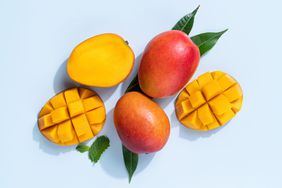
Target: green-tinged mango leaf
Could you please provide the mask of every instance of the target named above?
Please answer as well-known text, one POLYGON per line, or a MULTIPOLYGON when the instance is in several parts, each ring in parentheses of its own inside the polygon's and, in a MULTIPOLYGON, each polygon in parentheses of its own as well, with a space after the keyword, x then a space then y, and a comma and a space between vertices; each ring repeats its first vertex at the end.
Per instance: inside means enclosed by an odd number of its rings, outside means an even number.
POLYGON ((92 162, 96 163, 100 158, 104 151, 109 147, 110 143, 110 141, 107 136, 101 136, 99 137, 94 141, 89 150, 89 158, 92 162))
POLYGON ((128 173, 129 179, 129 184, 130 182, 132 177, 137 167, 138 161, 138 154, 134 153, 129 150, 123 145, 122 147, 123 153, 124 163, 126 167, 128 173))
POLYGON ((204 33, 191 37, 191 39, 198 47, 200 51, 201 56, 203 55, 211 49, 213 48, 213 47, 221 36, 225 33, 228 29, 225 30, 220 32, 210 32, 204 33))
POLYGON ((89 146, 85 145, 87 144, 81 143, 78 145, 77 144, 76 150, 80 152, 81 153, 83 153, 89 151, 89 146))
POLYGON ((198 6, 194 11, 186 15, 179 20, 172 29, 173 30, 179 30, 185 32, 188 36, 191 31, 193 26, 195 16, 200 6, 198 6))
POLYGON ((139 85, 138 79, 138 75, 136 75, 129 85, 125 92, 126 93, 131 91, 135 91, 143 93, 142 92, 142 91, 139 85))

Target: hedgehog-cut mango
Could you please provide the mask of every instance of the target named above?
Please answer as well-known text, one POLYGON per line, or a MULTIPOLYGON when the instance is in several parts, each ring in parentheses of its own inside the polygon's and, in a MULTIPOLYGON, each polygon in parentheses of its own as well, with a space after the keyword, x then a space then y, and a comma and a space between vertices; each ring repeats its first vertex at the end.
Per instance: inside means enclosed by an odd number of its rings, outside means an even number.
POLYGON ((84 41, 75 47, 72 52, 67 63, 67 70, 68 74, 72 80, 78 83, 89 86, 100 87, 111 87, 116 85, 120 83, 127 78, 133 68, 135 56, 132 50, 124 39, 118 35, 110 33, 97 35, 84 41))
POLYGON ((179 121, 185 126, 192 129, 196 130, 205 131, 215 129, 225 124, 233 118, 240 110, 242 105, 243 97, 242 89, 238 83, 234 78, 227 74, 218 70, 213 72, 208 72, 200 76, 196 79, 188 84, 180 93, 177 99, 175 104, 176 114, 179 121))
POLYGON ((105 107, 103 102, 101 98, 93 91, 88 89, 82 88, 72 88, 59 93, 48 101, 43 107, 40 112, 38 118, 38 126, 41 133, 50 141, 56 144, 61 145, 72 145, 80 143, 90 139, 95 136, 100 132, 103 127, 106 118, 105 111, 105 107))

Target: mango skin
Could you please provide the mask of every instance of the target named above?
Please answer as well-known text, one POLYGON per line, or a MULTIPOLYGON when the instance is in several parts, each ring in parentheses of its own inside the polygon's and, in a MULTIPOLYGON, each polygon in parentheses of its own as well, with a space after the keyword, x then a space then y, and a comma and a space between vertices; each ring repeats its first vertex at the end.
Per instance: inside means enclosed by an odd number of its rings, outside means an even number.
POLYGON ((200 58, 200 53, 198 48, 187 35, 181 31, 173 30, 164 32, 158 35, 151 40, 146 47, 142 57, 138 73, 138 76, 140 87, 144 93, 151 97, 156 98, 163 98, 171 96, 175 94, 186 85, 193 75, 195 71, 198 66, 200 58))
POLYGON ((137 92, 129 92, 119 99, 114 110, 114 121, 115 127, 120 138, 125 147, 135 153, 150 153, 158 151, 162 149, 166 143, 169 137, 170 131, 170 125, 169 120, 165 113, 160 106, 142 94, 137 92))

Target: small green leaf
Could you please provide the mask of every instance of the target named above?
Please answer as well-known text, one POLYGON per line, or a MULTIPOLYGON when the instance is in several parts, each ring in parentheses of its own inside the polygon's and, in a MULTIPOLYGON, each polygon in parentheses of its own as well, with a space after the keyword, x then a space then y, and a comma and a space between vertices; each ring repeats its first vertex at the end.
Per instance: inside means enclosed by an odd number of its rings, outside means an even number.
POLYGON ((137 167, 138 161, 138 154, 134 153, 129 150, 123 145, 122 147, 123 153, 124 162, 128 173, 129 179, 129 184, 131 181, 131 179, 137 167))
POLYGON ((78 145, 77 144, 76 150, 80 152, 81 153, 85 153, 83 152, 89 151, 89 146, 85 145, 87 144, 81 143, 78 145))
POLYGON ((198 6, 194 11, 186 15, 179 20, 172 29, 173 30, 179 30, 185 32, 188 36, 191 31, 193 26, 195 16, 200 6, 198 6))
POLYGON ((226 29, 226 30, 219 32, 210 32, 204 33, 191 37, 191 39, 198 47, 200 51, 201 56, 203 55, 211 49, 213 48, 213 47, 221 36, 222 35, 229 29, 226 29))
POLYGON ((110 139, 109 141, 108 137, 104 136, 101 136, 99 137, 94 141, 89 150, 89 158, 92 162, 96 163, 100 158, 104 151, 108 148, 110 144, 110 139))

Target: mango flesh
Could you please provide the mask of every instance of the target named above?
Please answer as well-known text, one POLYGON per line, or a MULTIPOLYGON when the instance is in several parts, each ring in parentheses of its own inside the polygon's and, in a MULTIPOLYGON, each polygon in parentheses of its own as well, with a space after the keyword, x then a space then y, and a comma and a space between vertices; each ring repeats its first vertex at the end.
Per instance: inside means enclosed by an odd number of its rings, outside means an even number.
POLYGON ((115 34, 108 33, 95 36, 84 41, 74 48, 69 58, 67 65, 67 70, 68 74, 72 80, 81 84, 89 86, 104 87, 111 87, 116 85, 123 81, 127 77, 131 71, 133 67, 135 57, 133 52, 124 40, 119 36, 115 34))
POLYGON ((104 104, 101 98, 93 91, 83 88, 72 88, 62 92, 58 94, 52 98, 44 105, 39 114, 38 121, 38 127, 41 132, 47 139, 56 144, 63 145, 72 145, 80 143, 90 139, 95 136, 100 132, 103 127, 105 120, 105 109, 104 104))
POLYGON ((189 128, 197 130, 204 131, 215 129, 225 124, 233 118, 240 110, 242 105, 243 97, 242 89, 235 79, 229 75, 223 72, 219 71, 213 72, 208 72, 200 76, 196 79, 188 84, 181 92, 178 97, 175 104, 176 114, 179 121, 185 126, 189 128))
POLYGON ((119 101, 118 101, 114 110, 114 121, 115 127, 120 138, 123 144, 130 150, 135 153, 149 153, 158 151, 163 148, 167 141, 170 133, 170 127, 169 120, 165 113, 158 104, 155 103, 148 98, 142 94, 137 92, 130 92, 121 97, 119 101))
POLYGON ((200 55, 199 49, 185 33, 180 31, 173 30, 171 31, 163 32, 152 39, 147 45, 142 57, 138 74, 139 83, 140 87, 144 93, 151 97, 156 98, 163 98, 168 97, 175 94, 183 88, 188 82, 194 73, 199 63, 200 55))

